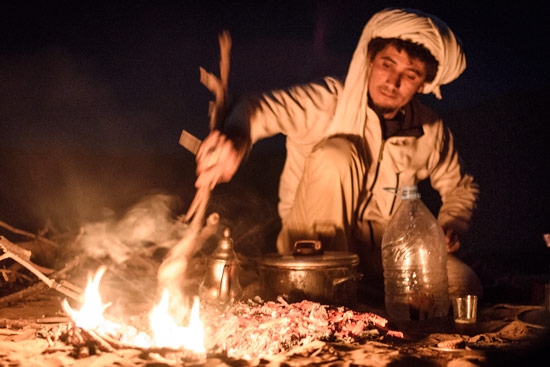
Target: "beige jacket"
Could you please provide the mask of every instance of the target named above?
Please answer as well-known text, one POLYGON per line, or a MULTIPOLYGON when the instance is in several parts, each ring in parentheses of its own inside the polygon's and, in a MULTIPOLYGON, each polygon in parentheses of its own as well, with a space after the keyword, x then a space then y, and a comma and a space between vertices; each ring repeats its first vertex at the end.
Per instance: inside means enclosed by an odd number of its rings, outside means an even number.
MULTIPOLYGON (((440 193, 442 202, 438 217, 440 224, 445 228, 450 227, 460 232, 466 231, 477 199, 478 189, 471 176, 462 172, 452 135, 438 116, 426 107, 414 100, 415 115, 420 119, 424 133, 422 137, 392 137, 384 142, 379 119, 372 109, 367 108, 367 117, 362 124, 340 122, 336 133, 362 137, 366 143, 368 167, 366 202, 358 204, 358 222, 373 221, 385 227, 399 203, 395 196, 383 189, 415 184, 429 177, 432 186, 440 193)), ((252 142, 281 133, 286 135, 286 162, 280 179, 279 196, 279 213, 283 221, 292 207, 297 186, 301 178, 305 161, 315 145, 334 134, 334 115, 345 84, 329 76, 321 82, 299 86, 283 91, 277 91, 262 95, 250 116, 250 129, 252 142)))

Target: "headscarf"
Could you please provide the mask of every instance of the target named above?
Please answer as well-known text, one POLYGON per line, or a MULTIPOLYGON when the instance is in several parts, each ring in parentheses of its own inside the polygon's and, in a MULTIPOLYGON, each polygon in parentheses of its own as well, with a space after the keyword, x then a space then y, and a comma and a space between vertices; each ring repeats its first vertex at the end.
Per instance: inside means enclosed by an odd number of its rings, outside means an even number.
MULTIPOLYGON (((422 92, 427 94, 432 93, 439 99, 441 99, 440 85, 449 83, 458 77, 466 67, 465 57, 460 40, 453 33, 446 24, 435 16, 413 9, 388 8, 376 13, 367 23, 362 33, 348 70, 342 94, 339 98, 335 114, 333 127, 340 125, 338 121, 345 121, 354 125, 359 124, 367 117, 367 92, 368 78, 370 74, 370 61, 367 51, 370 40, 377 37, 388 38, 398 38, 411 41, 422 45, 427 48, 439 63, 437 72, 433 81, 425 85, 422 92)), ((341 130, 337 126, 335 130, 341 130)))

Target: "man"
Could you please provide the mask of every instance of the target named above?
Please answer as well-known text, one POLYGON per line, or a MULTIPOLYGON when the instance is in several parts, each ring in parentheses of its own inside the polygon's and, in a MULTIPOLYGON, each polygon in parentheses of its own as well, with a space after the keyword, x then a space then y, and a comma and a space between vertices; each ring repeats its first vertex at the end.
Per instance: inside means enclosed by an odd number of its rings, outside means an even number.
MULTIPOLYGON (((459 238, 467 229, 477 199, 478 189, 471 176, 462 171, 451 133, 443 124, 439 117, 414 98, 417 93, 433 93, 441 99, 439 87, 457 78, 465 68, 465 58, 460 44, 450 29, 436 17, 412 9, 385 9, 372 17, 364 28, 344 82, 328 77, 319 82, 295 87, 285 91, 275 91, 238 103, 227 118, 222 132, 214 132, 206 138, 197 155, 197 187, 229 181, 252 144, 261 139, 281 133, 286 135, 287 156, 280 182, 278 207, 283 226, 277 241, 278 252, 289 252, 297 239, 321 239, 326 250, 354 251, 359 255, 363 272, 369 277, 380 279, 382 275, 380 249, 383 232, 400 200, 384 189, 410 185, 429 178, 432 186, 441 194, 442 205, 437 218, 445 233, 449 253, 456 251, 460 245, 459 238), (220 149, 219 159, 214 164, 205 156, 214 147, 220 149)), ((450 293, 481 293, 480 282, 469 267, 450 254, 448 264, 450 293)))

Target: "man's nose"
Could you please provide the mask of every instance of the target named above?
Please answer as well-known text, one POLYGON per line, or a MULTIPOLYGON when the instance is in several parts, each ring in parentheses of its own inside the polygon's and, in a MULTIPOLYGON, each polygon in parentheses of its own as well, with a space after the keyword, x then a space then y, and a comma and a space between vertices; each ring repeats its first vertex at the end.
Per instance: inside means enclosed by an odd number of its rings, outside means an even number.
POLYGON ((401 87, 400 86, 402 77, 400 73, 392 72, 391 71, 388 75, 387 82, 397 88, 401 87))

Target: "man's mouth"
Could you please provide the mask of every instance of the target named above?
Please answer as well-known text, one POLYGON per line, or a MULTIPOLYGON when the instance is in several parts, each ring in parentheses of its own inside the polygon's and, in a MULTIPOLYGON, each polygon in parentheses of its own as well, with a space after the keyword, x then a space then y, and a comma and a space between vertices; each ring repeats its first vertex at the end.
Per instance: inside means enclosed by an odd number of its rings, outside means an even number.
POLYGON ((393 99, 397 97, 397 92, 394 90, 386 88, 381 88, 380 91, 381 94, 386 97, 389 98, 393 99))

